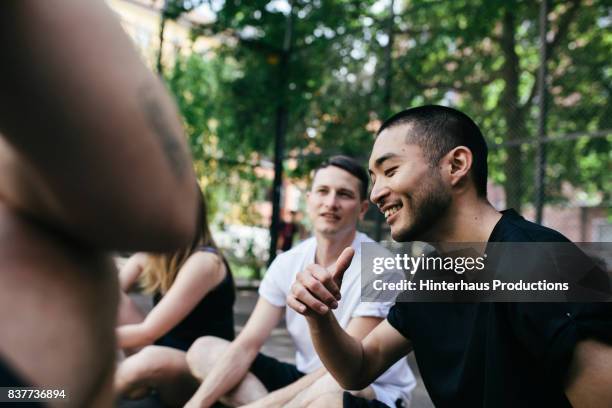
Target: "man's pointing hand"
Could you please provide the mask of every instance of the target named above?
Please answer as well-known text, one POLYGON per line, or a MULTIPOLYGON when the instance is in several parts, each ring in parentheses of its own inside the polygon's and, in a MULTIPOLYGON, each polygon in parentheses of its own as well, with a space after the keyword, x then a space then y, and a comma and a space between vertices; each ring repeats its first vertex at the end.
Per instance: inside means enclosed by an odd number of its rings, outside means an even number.
POLYGON ((317 264, 311 264, 298 274, 289 294, 287 297, 287 305, 293 309, 298 313, 307 316, 315 314, 322 315, 328 313, 330 309, 334 309, 338 307, 338 302, 340 299, 340 290, 344 274, 350 265, 355 251, 350 247, 346 247, 340 255, 335 264, 327 269, 317 264))

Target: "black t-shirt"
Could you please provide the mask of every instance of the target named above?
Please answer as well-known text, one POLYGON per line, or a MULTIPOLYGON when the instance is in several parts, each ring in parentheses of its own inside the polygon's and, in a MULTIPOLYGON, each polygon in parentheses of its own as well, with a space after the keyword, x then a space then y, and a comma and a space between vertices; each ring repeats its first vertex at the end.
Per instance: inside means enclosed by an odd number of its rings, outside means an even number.
MULTIPOLYGON (((571 407, 564 393, 564 382, 575 344, 583 338, 592 337, 612 344, 612 305, 607 303, 431 303, 397 302, 388 315, 388 322, 413 343, 415 355, 424 383, 434 404, 438 407, 571 407)), ((558 232, 527 221, 512 210, 506 210, 493 231, 488 242, 569 242, 558 232)))

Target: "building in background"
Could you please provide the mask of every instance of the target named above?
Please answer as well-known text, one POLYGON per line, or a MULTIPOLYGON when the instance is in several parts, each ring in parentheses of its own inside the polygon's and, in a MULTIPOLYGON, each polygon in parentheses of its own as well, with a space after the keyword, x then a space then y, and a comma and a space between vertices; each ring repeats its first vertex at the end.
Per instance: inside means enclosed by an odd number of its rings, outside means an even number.
MULTIPOLYGON (((162 25, 162 10, 165 0, 106 0, 107 4, 118 16, 124 29, 132 39, 149 67, 156 67, 159 51, 160 37, 159 33, 162 25)), ((200 36, 192 42, 191 31, 194 27, 210 24, 214 19, 214 14, 208 9, 209 5, 205 4, 182 16, 177 21, 169 20, 164 21, 164 34, 162 60, 163 66, 171 66, 177 54, 181 53, 186 54, 193 52, 203 54, 209 50, 213 49, 220 43, 213 37, 200 36)))

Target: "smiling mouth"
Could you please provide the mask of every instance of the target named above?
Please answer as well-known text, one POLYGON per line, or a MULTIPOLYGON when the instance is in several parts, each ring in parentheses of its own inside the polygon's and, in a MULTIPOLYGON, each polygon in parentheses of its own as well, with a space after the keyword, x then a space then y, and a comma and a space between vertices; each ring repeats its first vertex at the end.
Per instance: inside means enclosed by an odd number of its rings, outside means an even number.
POLYGON ((385 218, 387 219, 396 213, 402 208, 402 204, 398 204, 385 210, 384 213, 385 218))

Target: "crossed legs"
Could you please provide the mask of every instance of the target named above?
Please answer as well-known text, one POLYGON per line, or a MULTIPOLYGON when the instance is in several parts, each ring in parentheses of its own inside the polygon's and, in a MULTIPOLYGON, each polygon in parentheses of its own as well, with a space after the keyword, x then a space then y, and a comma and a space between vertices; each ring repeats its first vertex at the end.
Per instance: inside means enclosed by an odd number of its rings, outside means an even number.
MULTIPOLYGON (((344 390, 340 387, 330 374, 326 374, 300 392, 283 406, 292 408, 303 407, 342 407, 344 390)), ((187 354, 187 362, 192 374, 202 382, 214 367, 218 357, 222 355, 226 348, 230 345, 228 341, 214 337, 203 337, 194 342, 187 354)), ((222 403, 229 406, 240 406, 252 403, 266 396, 268 392, 259 379, 249 371, 239 384, 229 393, 221 399, 222 403)), ((363 390, 352 393, 357 396, 368 399, 376 398, 372 387, 368 387, 363 390)), ((253 406, 259 406, 256 402, 253 406)))
MULTIPOLYGON (((202 337, 195 341, 187 353, 187 362, 192 375, 202 382, 210 372, 219 358, 231 343, 223 339, 211 336, 202 337)), ((268 392, 266 388, 256 376, 249 371, 239 384, 231 391, 220 399, 222 403, 229 406, 242 406, 264 397, 268 392)))
MULTIPOLYGON (((217 359, 229 345, 230 341, 209 336, 200 338, 193 344, 188 353, 179 350, 161 346, 147 346, 137 353, 132 355, 121 362, 116 372, 114 385, 115 393, 130 398, 142 398, 153 389, 157 391, 162 401, 170 406, 183 406, 193 395, 201 383, 215 364, 217 359)), ((252 373, 248 373, 240 384, 221 400, 225 405, 234 406, 240 406, 256 400, 266 395, 268 391, 252 373)))
POLYGON ((115 377, 115 393, 129 398, 143 398, 150 390, 155 389, 164 403, 170 406, 183 406, 191 397, 200 383, 190 374, 183 351, 163 346, 147 346, 137 353, 129 357, 119 364, 115 377))

